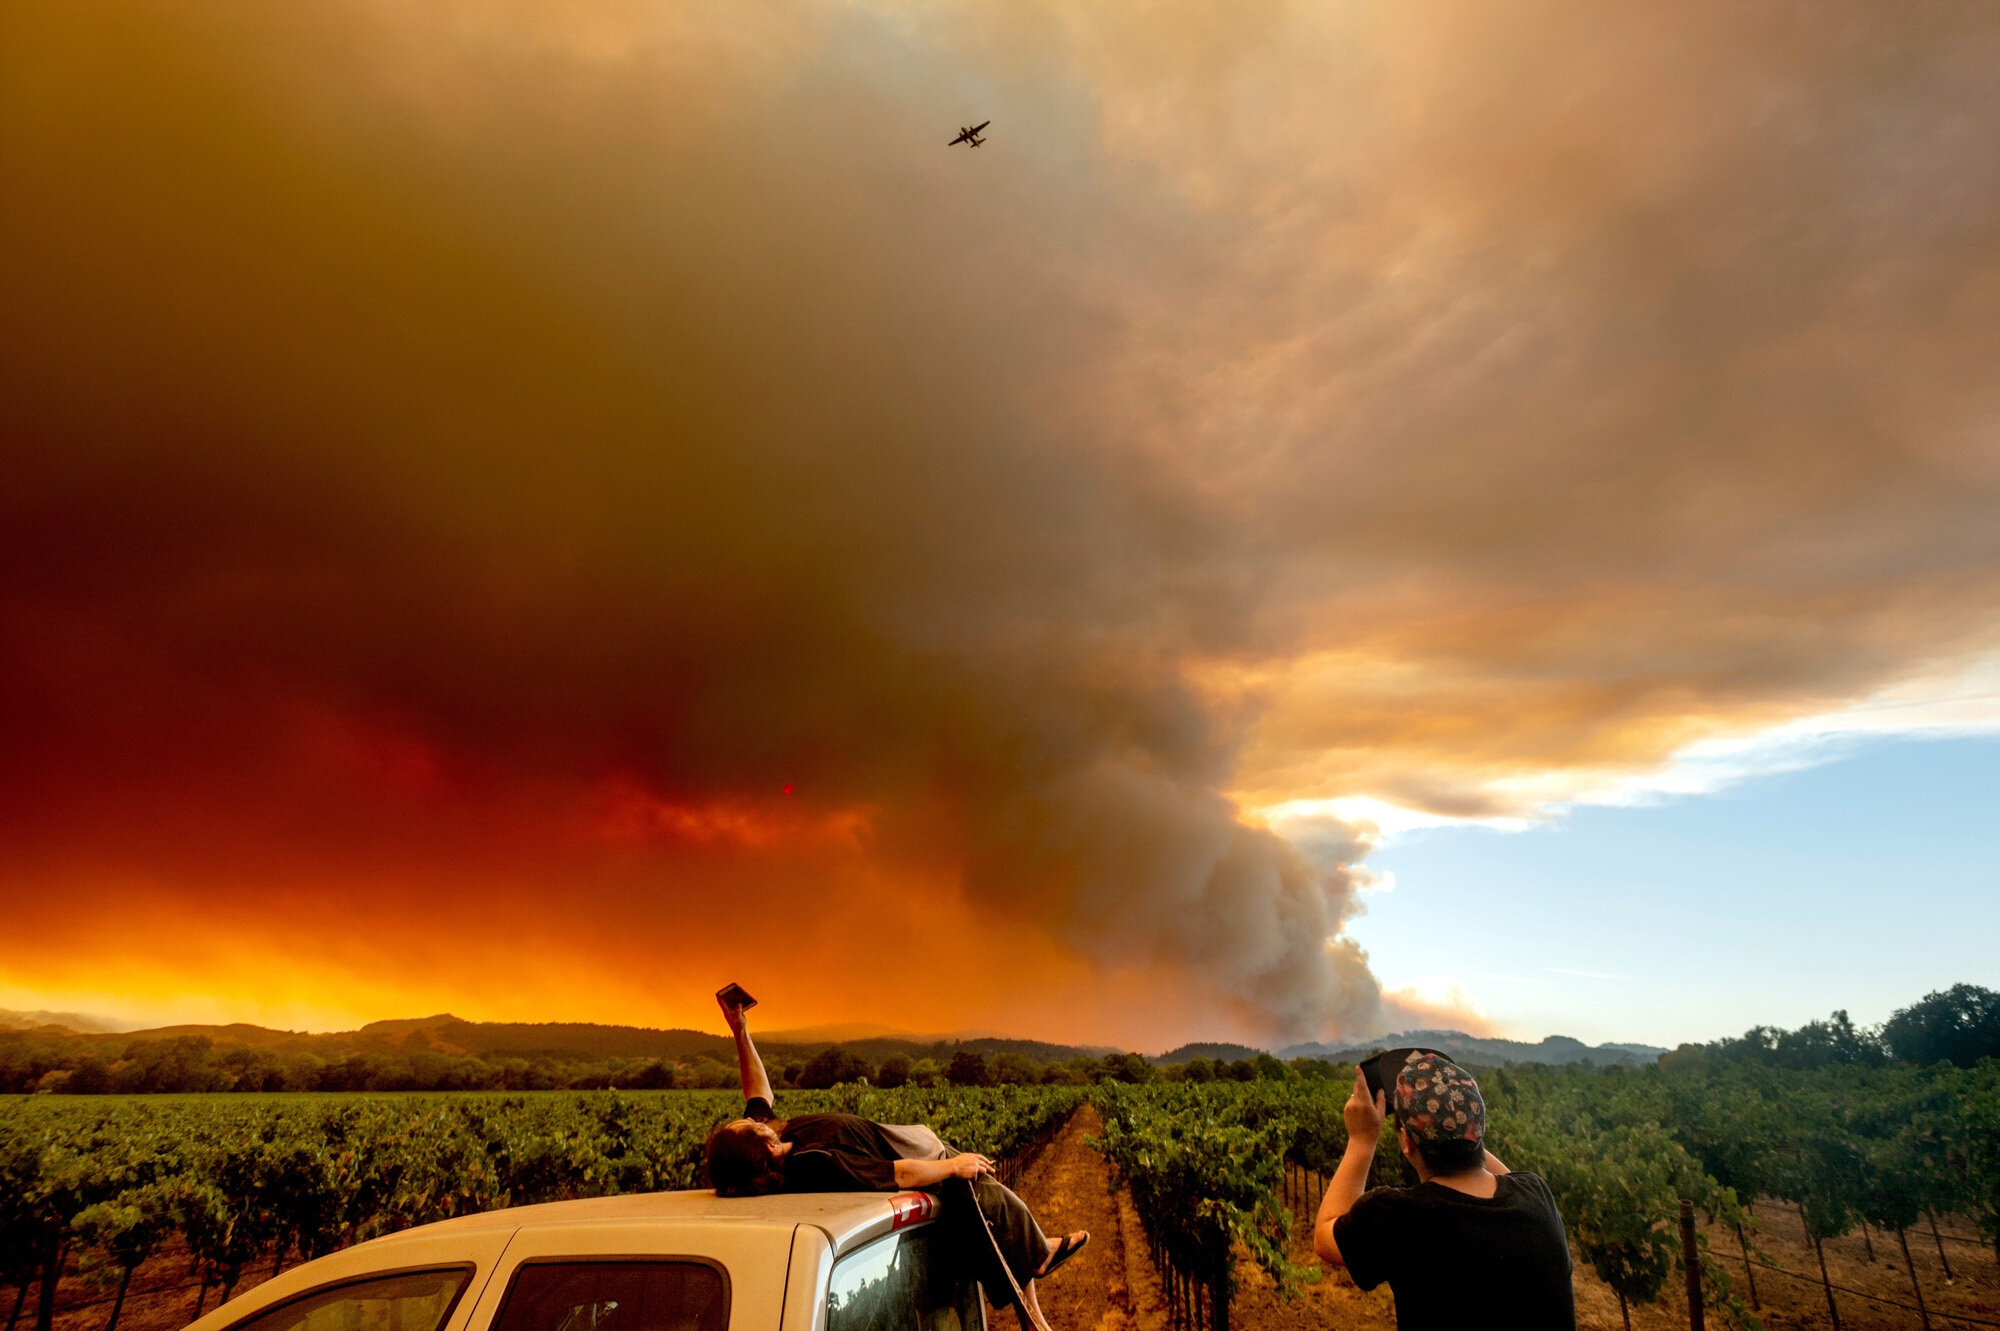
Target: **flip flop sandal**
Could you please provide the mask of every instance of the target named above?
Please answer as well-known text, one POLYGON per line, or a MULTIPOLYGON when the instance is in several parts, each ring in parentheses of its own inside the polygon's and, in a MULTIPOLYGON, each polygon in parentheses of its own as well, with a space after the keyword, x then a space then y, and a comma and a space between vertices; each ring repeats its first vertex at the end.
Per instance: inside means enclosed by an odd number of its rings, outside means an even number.
POLYGON ((1043 1268, 1036 1274, 1035 1279, 1042 1280, 1049 1278, 1068 1260, 1087 1245, 1089 1238, 1087 1230, 1081 1240, 1073 1240, 1072 1236, 1065 1234, 1043 1268))

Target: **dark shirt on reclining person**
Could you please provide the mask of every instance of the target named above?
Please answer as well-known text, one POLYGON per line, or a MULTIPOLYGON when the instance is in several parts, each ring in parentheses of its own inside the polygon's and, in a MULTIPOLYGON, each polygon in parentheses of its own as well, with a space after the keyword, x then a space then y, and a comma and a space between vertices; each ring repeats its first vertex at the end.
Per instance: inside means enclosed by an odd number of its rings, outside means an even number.
MULTIPOLYGON (((786 1119, 778 1137, 793 1146, 780 1162, 787 1192, 897 1191, 893 1164, 899 1156, 881 1125, 857 1115, 841 1113, 799 1114, 786 1119)), ((762 1097, 752 1097, 746 1102, 745 1117, 761 1121, 777 1121, 772 1105, 762 1097)))
POLYGON ((1386 1280, 1393 1290, 1398 1328, 1407 1331, 1468 1327, 1496 1323, 1513 1328, 1574 1330, 1575 1322, 1570 1255, 1562 1223, 1547 1182, 1533 1173, 1513 1172, 1497 1177, 1494 1197, 1476 1198, 1431 1181, 1411 1188, 1379 1188, 1364 1194, 1332 1228, 1344 1264, 1359 1287, 1371 1290, 1386 1280))

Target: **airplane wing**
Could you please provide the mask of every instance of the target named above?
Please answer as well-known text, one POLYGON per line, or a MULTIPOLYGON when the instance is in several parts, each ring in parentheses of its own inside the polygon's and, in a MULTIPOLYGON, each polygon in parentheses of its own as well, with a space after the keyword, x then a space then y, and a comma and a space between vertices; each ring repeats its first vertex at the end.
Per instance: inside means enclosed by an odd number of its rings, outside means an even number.
POLYGON ((992 122, 989 120, 971 128, 970 134, 976 135, 985 129, 992 122))

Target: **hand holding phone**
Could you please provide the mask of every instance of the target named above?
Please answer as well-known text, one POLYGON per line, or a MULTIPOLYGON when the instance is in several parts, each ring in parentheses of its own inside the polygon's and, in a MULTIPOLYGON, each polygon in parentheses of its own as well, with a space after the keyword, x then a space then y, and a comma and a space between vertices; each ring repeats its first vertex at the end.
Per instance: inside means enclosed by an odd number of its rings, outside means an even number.
POLYGON ((1420 1055, 1435 1055, 1441 1058, 1450 1057, 1441 1051, 1426 1048, 1412 1047, 1383 1051, 1363 1061, 1357 1069, 1371 1093, 1387 1093, 1390 1097, 1389 1104, 1393 1112, 1393 1089, 1395 1080, 1409 1060, 1420 1055))
POLYGON ((741 1018, 743 1012, 756 1005, 758 1000, 753 997, 739 984, 731 982, 716 992, 716 998, 725 1015, 733 1023, 741 1018))
POLYGON ((1343 1109, 1343 1118, 1350 1140, 1372 1141, 1380 1135, 1387 1113, 1386 1099, 1383 1092, 1370 1088, 1363 1073, 1357 1068, 1354 1090, 1343 1109))

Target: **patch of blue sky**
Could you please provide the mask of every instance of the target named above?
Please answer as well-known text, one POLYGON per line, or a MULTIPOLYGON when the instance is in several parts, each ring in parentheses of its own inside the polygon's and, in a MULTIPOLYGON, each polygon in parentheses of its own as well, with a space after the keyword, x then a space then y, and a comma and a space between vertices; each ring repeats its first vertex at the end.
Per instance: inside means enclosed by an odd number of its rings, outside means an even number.
POLYGON ((1939 738, 1850 738, 1815 764, 1743 779, 1712 793, 1669 796, 1618 806, 1581 806, 1522 831, 1461 824, 1406 830, 1369 858, 1370 868, 1393 875, 1395 889, 1367 894, 1367 912, 1350 926, 1385 986, 1441 995, 1455 984, 1489 1017, 1515 1034, 1671 1044, 1737 1033, 1756 1023, 1792 1026, 1842 1008, 1869 1024, 1927 992, 1964 980, 2000 989, 2000 735, 1939 738))

